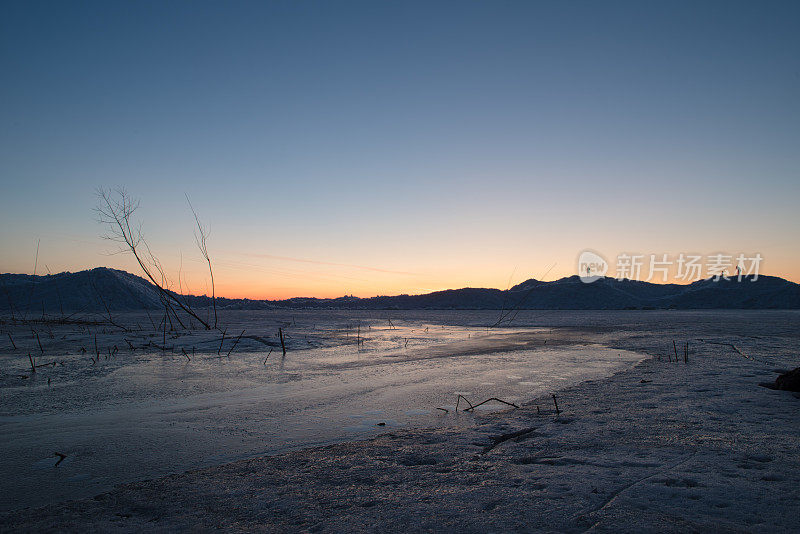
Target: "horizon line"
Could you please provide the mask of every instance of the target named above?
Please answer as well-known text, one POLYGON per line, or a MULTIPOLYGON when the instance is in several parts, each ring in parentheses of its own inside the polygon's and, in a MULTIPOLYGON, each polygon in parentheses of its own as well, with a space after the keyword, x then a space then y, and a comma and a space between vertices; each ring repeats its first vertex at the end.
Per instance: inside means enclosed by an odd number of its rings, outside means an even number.
MULTIPOLYGON (((469 289, 482 290, 493 290, 503 292, 511 291, 512 287, 505 289, 489 287, 466 286, 462 287, 439 289, 421 293, 378 294, 365 297, 344 294, 336 297, 296 296, 283 298, 232 297, 221 295, 215 295, 220 299, 277 302, 288 301, 298 299, 335 300, 343 298, 352 298, 364 300, 376 298, 386 298, 406 296, 413 297, 448 291, 456 291, 469 289)), ((77 274, 102 269, 121 272, 140 278, 149 284, 154 285, 143 276, 125 270, 112 267, 100 266, 78 271, 63 271, 55 273, 40 274, 7 272, 0 275, 32 276, 44 278, 67 274, 77 274)), ((609 276, 602 276, 603 280, 623 281, 644 283, 657 286, 689 286, 698 282, 713 280, 715 276, 693 280, 685 283, 669 282, 658 282, 625 278, 621 279, 609 276)), ((547 284, 571 278, 581 278, 576 273, 553 280, 540 280, 533 278, 526 279, 513 286, 513 288, 531 281, 547 284)), ((799 284, 795 281, 776 275, 757 273, 759 274, 743 274, 741 278, 746 279, 755 276, 762 278, 776 278, 794 284, 799 284)), ((167 287, 169 291, 185 297, 204 298, 213 298, 206 294, 179 293, 167 287)), ((735 280, 738 275, 727 275, 727 281, 735 280)), ((588 286, 593 285, 596 281, 584 283, 588 286)), ((720 277, 718 281, 726 278, 720 277)))

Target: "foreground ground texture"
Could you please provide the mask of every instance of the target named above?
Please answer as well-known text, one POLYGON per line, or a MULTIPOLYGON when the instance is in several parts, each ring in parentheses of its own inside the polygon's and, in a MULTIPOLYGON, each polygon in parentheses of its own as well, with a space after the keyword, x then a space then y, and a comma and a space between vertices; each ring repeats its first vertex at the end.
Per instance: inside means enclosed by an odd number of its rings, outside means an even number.
POLYGON ((644 362, 605 380, 587 382, 557 393, 558 415, 551 397, 537 399, 519 409, 483 416, 474 427, 463 430, 394 431, 371 440, 327 446, 249 460, 123 486, 91 499, 0 515, 0 531, 169 531, 173 530, 282 531, 564 531, 797 531, 800 511, 800 401, 795 394, 759 387, 758 383, 773 381, 778 371, 798 366, 798 314, 724 316, 715 320, 713 312, 680 325, 615 328, 608 326, 581 330, 576 342, 595 343, 650 355, 644 362), (689 341, 688 363, 684 361, 684 344, 689 341))

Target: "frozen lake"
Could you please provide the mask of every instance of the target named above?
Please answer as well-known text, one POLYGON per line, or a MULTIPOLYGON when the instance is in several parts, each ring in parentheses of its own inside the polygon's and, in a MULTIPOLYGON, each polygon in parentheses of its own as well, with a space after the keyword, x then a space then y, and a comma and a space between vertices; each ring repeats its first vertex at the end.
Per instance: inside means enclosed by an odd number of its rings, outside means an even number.
MULTIPOLYGON (((124 332, 91 325, 29 326, 5 325, 18 348, 14 350, 8 337, 1 360, 3 400, 0 409, 0 511, 95 495, 120 483, 151 478, 248 457, 338 441, 360 439, 395 428, 472 425, 474 415, 454 409, 459 393, 475 404, 493 396, 518 404, 583 380, 607 376, 644 358, 642 354, 610 348, 537 325, 537 315, 531 315, 519 326, 487 329, 493 315, 486 312, 410 312, 387 315, 323 311, 301 313, 282 323, 277 312, 238 312, 224 318, 235 336, 201 331, 182 336, 139 330, 124 332), (280 327, 287 338, 288 354, 283 358, 276 330, 280 327), (31 374, 28 354, 37 355, 37 371, 31 374), (56 468, 57 453, 66 455, 56 468)), ((142 324, 142 316, 125 316, 126 325, 142 324)), ((490 402, 477 410, 507 409, 504 405, 490 402)))

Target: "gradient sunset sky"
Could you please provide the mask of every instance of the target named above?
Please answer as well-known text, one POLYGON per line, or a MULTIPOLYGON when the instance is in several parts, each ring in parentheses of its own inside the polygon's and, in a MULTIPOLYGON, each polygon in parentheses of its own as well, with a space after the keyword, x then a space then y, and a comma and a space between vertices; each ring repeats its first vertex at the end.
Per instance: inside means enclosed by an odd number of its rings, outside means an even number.
POLYGON ((61 2, 4 1, 0 5, 0 271, 31 273, 39 241, 38 274, 110 265, 140 274, 129 256, 115 255, 93 213, 96 188, 123 186, 142 203, 137 214, 149 243, 176 282, 179 269, 194 294, 207 292, 207 273, 192 236, 194 221, 184 193, 210 228, 209 243, 219 295, 258 298, 416 293, 467 286, 504 287, 531 277, 552 279, 575 274, 577 254, 588 247, 612 260, 621 252, 645 254, 762 254, 761 272, 800 281, 800 2, 306 2, 61 2))

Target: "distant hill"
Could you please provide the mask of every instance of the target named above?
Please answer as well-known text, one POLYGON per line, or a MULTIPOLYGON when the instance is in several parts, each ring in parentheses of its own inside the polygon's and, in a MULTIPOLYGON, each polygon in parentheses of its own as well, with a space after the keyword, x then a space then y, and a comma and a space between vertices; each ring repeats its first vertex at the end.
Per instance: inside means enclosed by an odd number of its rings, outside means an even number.
POLYGON ((35 314, 44 311, 48 313, 85 311, 90 312, 98 312, 107 309, 121 311, 160 308, 162 304, 155 286, 142 278, 124 271, 106 268, 95 269, 73 273, 65 272, 52 275, 37 276, 17 274, 0 274, 0 310, 20 314, 35 314))
MULTIPOLYGON (((277 301, 217 298, 217 307, 232 309, 305 308, 358 309, 499 309, 503 308, 576 310, 595 309, 800 309, 800 285, 778 277, 761 276, 755 281, 747 277, 742 280, 700 280, 689 285, 659 284, 610 278, 603 278, 586 285, 576 275, 549 282, 530 279, 507 290, 480 288, 464 288, 417 295, 379 296, 368 298, 344 297, 331 299, 297 298, 277 301)), ((87 271, 42 276, 0 274, 0 312, 27 315, 42 313, 124 311, 144 309, 158 309, 163 306, 156 288, 144 278, 122 271, 105 268, 98 268, 87 271)), ((186 296, 186 300, 194 307, 210 306, 210 298, 203 296, 186 296)))

